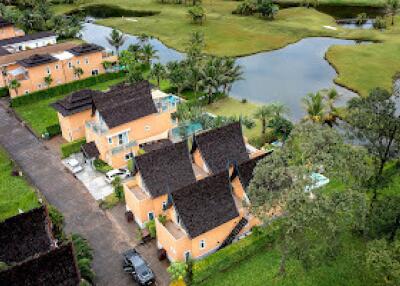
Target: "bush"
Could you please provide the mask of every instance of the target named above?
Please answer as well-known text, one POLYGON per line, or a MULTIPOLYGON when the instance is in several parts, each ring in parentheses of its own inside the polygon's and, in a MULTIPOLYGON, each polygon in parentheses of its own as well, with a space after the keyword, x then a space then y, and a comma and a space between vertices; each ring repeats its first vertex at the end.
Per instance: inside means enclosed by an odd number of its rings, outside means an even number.
POLYGON ((158 218, 159 222, 164 225, 165 225, 165 224, 167 220, 166 216, 161 214, 158 216, 158 218))
POLYGON ((47 126, 46 129, 46 134, 48 134, 49 138, 51 138, 60 134, 61 134, 61 128, 59 124, 55 124, 53 125, 47 126))
POLYGON ((247 99, 243 98, 242 100, 241 98, 241 103, 243 103, 243 104, 247 103, 247 99))
POLYGON ((373 25, 374 29, 378 29, 381 30, 386 29, 386 24, 387 26, 386 22, 385 18, 384 18, 380 16, 378 16, 374 21, 373 25))
POLYGON ((103 210, 111 209, 112 208, 117 205, 120 201, 116 196, 115 193, 111 193, 111 194, 107 196, 102 200, 99 201, 99 207, 103 210))
POLYGON ((95 159, 93 163, 96 170, 99 172, 104 174, 112 170, 113 170, 113 168, 107 164, 107 163, 100 159, 95 159))
POLYGON ((248 237, 228 246, 225 248, 199 261, 195 261, 193 265, 193 282, 196 284, 214 275, 219 272, 224 271, 233 265, 260 251, 264 251, 263 249, 274 242, 276 239, 278 227, 271 225, 267 229, 260 232, 254 233, 248 237))
POLYGON ((167 271, 170 275, 172 281, 178 281, 183 280, 186 275, 187 271, 187 267, 186 263, 182 262, 172 262, 170 266, 167 269, 167 271))
POLYGON ((72 234, 71 238, 74 248, 78 264, 79 269, 81 274, 81 277, 90 283, 93 284, 94 278, 95 278, 95 274, 91 267, 91 265, 93 258, 93 251, 88 242, 85 238, 78 234, 72 234))
POLYGON ((11 106, 16 107, 36 102, 46 98, 50 98, 65 94, 66 94, 92 86, 98 83, 101 83, 126 76, 124 72, 119 72, 117 73, 107 73, 96 76, 94 76, 81 80, 75 81, 65 84, 56 86, 48 89, 35 92, 29 94, 14 98, 11 101, 11 106))
POLYGON ((80 149, 82 145, 86 143, 86 139, 80 139, 61 145, 61 149, 62 157, 65 158, 69 157, 71 154, 80 152, 80 149))
POLYGON ((52 224, 52 231, 53 235, 58 241, 62 241, 65 240, 65 235, 63 230, 64 224, 64 217, 62 213, 52 205, 48 205, 49 217, 50 217, 52 224))
POLYGON ((155 220, 152 220, 148 221, 145 225, 145 226, 149 232, 151 237, 154 238, 156 237, 156 231, 155 220))
POLYGON ((89 5, 72 11, 67 14, 83 14, 87 16, 91 16, 97 18, 121 17, 143 17, 156 15, 160 13, 160 11, 146 10, 138 10, 124 9, 116 5, 98 4, 92 4, 94 5, 89 5))
POLYGON ((9 95, 9 89, 6 87, 2 87, 4 88, 0 88, 0 97, 5 97, 9 95))

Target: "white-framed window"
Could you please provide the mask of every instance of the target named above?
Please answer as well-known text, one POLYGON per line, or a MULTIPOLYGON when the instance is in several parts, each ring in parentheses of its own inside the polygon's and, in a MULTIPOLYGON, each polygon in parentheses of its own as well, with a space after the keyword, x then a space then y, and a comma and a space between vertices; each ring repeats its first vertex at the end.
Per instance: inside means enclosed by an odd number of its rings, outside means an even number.
POLYGON ((112 137, 108 137, 108 143, 111 144, 112 144, 112 141, 113 143, 112 137))
POLYGON ((57 70, 59 69, 59 65, 57 63, 55 66, 56 71, 57 70))
POLYGON ((125 161, 128 161, 133 158, 133 153, 131 152, 126 154, 125 155, 125 161))
POLYGON ((52 73, 51 72, 50 67, 46 67, 46 72, 48 75, 52 73))
POLYGON ((199 247, 200 249, 204 249, 206 246, 205 240, 203 239, 204 240, 200 240, 199 247))
POLYGON ((191 252, 188 250, 184 252, 184 259, 186 262, 189 261, 189 260, 191 256, 191 252))
POLYGON ((68 62, 68 66, 71 70, 73 67, 72 62, 68 62))
POLYGON ((167 203, 168 202, 164 201, 162 203, 162 209, 165 210, 167 205, 167 203))
POLYGON ((80 60, 77 60, 76 63, 78 65, 80 65, 80 60))
POLYGON ((85 60, 85 64, 89 64, 89 60, 88 57, 85 57, 84 62, 85 60))
POLYGON ((155 216, 154 218, 154 213, 153 212, 149 212, 148 215, 148 219, 150 220, 154 220, 155 216))
POLYGON ((121 145, 128 143, 128 136, 126 132, 118 134, 118 144, 121 145))
POLYGON ((151 128, 150 125, 145 125, 144 130, 146 131, 150 131, 151 128))
POLYGON ((98 69, 94 69, 93 71, 92 69, 92 73, 93 77, 94 75, 98 75, 99 74, 99 70, 98 69))
POLYGON ((42 84, 40 83, 37 85, 38 89, 41 89, 42 88, 42 84))
POLYGON ((29 90, 25 90, 24 92, 25 94, 29 94, 29 90))

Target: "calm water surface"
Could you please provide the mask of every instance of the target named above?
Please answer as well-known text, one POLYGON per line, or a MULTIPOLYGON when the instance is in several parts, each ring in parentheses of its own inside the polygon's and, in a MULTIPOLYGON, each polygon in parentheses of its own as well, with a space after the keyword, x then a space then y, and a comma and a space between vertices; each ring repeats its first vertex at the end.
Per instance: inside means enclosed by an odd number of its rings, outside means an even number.
MULTIPOLYGON (((244 98, 252 102, 261 103, 282 102, 290 108, 291 112, 290 117, 294 120, 298 120, 303 117, 305 113, 300 99, 310 92, 314 92, 326 88, 335 87, 343 96, 339 104, 343 104, 351 97, 356 95, 352 92, 333 83, 333 79, 337 76, 335 71, 324 58, 327 49, 333 45, 355 45, 356 41, 328 38, 308 38, 275 51, 264 52, 249 56, 238 58, 238 62, 243 66, 245 79, 234 84, 230 95, 240 100, 244 98)), ((100 45, 112 49, 105 38, 111 33, 111 28, 88 23, 85 23, 82 35, 83 40, 100 45)), ((183 59, 183 54, 167 47, 162 42, 151 38, 150 42, 158 51, 159 61, 165 64, 169 61, 183 59)), ((131 44, 139 42, 135 36, 127 35, 123 50, 131 44)))

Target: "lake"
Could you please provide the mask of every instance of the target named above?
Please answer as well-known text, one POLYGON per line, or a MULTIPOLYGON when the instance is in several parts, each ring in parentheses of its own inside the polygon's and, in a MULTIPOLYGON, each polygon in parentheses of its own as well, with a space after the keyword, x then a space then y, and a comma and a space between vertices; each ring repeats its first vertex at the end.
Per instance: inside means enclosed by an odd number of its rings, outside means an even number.
MULTIPOLYGON (((296 121, 302 118, 305 113, 300 99, 310 92, 316 92, 321 89, 335 87, 343 96, 339 104, 343 104, 356 94, 335 84, 333 81, 337 74, 324 57, 328 48, 333 45, 356 45, 356 41, 321 37, 307 38, 278 50, 237 58, 238 63, 243 66, 245 79, 234 84, 230 94, 232 97, 262 104, 280 101, 291 109, 290 117, 296 121)), ((111 28, 85 22, 82 34, 82 39, 88 42, 98 44, 107 48, 112 49, 105 38, 111 33, 111 28)), ((150 43, 158 50, 159 61, 164 64, 170 61, 184 59, 184 54, 167 47, 157 39, 151 39, 150 43)), ((139 42, 135 36, 127 35, 123 50, 131 44, 139 42)))

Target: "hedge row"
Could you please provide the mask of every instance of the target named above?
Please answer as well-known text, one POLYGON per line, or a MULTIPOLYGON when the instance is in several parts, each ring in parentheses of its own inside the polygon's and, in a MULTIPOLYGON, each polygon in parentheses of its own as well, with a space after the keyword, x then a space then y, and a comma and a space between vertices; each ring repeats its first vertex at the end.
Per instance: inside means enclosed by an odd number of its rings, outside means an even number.
POLYGON ((47 126, 46 129, 46 133, 48 136, 48 138, 51 138, 60 134, 61 134, 61 128, 59 124, 55 124, 53 125, 47 126))
POLYGON ((277 232, 277 227, 269 226, 267 230, 254 232, 249 236, 237 242, 232 244, 225 248, 201 260, 194 262, 193 267, 193 282, 196 284, 203 281, 219 272, 224 271, 250 256, 255 254, 260 251, 264 251, 263 248, 265 248, 276 240, 277 232))
POLYGON ((35 92, 29 94, 14 98, 11 101, 11 106, 15 107, 24 105, 39 101, 43 99, 57 96, 70 93, 84 88, 88 88, 98 83, 102 83, 111 80, 124 77, 126 73, 122 72, 116 73, 107 73, 95 76, 61 85, 56 86, 48 89, 35 92))
POLYGON ((5 97, 9 95, 9 89, 6 87, 2 87, 4 88, 0 88, 0 97, 5 97))
POLYGON ((105 173, 104 174, 112 170, 113 170, 113 168, 107 164, 107 163, 100 159, 95 159, 93 163, 96 170, 101 173, 105 173))
POLYGON ((75 9, 68 13, 69 15, 74 14, 90 16, 97 18, 123 17, 143 17, 152 16, 156 15, 160 13, 160 11, 148 10, 138 10, 126 9, 116 5, 104 4, 94 4, 75 9))
POLYGON ((80 152, 80 149, 82 145, 86 143, 86 139, 80 139, 61 145, 61 149, 62 157, 65 158, 70 156, 71 154, 80 152))

